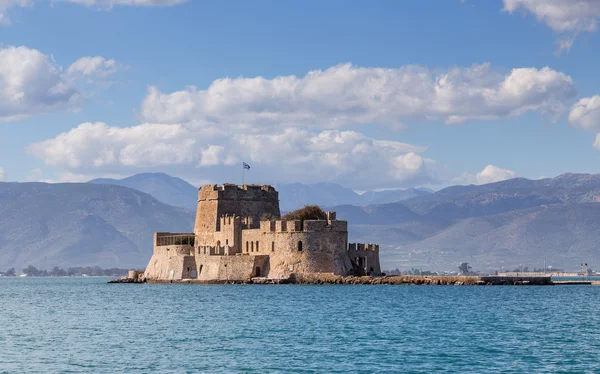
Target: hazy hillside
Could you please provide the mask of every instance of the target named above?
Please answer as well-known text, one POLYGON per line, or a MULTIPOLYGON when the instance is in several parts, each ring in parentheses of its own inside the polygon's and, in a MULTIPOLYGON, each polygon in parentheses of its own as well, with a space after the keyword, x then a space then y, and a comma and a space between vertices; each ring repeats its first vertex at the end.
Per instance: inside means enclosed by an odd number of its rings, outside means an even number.
POLYGON ((279 191, 281 211, 288 211, 293 210, 308 204, 315 204, 323 206, 346 205, 382 204, 401 201, 417 197, 430 195, 433 191, 423 188, 416 189, 416 188, 379 191, 368 191, 361 194, 337 184, 329 183, 307 184, 296 183, 292 184, 284 184, 275 186, 279 191))
MULTIPOLYGON (((282 211, 290 211, 308 204, 315 204, 325 206, 329 206, 345 204, 350 205, 381 204, 406 200, 411 198, 430 195, 433 191, 424 188, 400 190, 370 191, 360 194, 350 189, 334 183, 323 183, 311 184, 293 183, 276 185, 280 198, 280 207, 282 211)), ((132 188, 149 194, 160 201, 170 205, 182 207, 194 211, 196 210, 198 188, 183 180, 163 173, 141 173, 122 179, 98 178, 87 183, 117 185, 132 188)))
POLYGON ((333 207, 339 211, 339 217, 351 221, 351 239, 356 240, 382 243, 382 260, 389 267, 417 267, 435 269, 454 269, 459 262, 468 261, 480 269, 513 268, 520 265, 542 267, 545 259, 548 264, 575 269, 580 262, 588 262, 600 268, 600 208, 598 202, 600 194, 600 175, 574 174, 565 174, 552 179, 530 180, 520 178, 479 186, 453 186, 430 195, 413 198, 400 203, 349 208, 345 206, 333 207))
POLYGON ((95 179, 88 182, 94 184, 104 184, 124 186, 144 192, 151 195, 162 202, 171 205, 181 207, 196 211, 198 188, 179 178, 170 176, 164 173, 143 173, 134 175, 130 177, 118 180, 116 179, 105 178, 95 179))
POLYGON ((152 235, 154 231, 192 231, 194 216, 191 212, 164 204, 147 194, 128 188, 118 186, 86 184, 4 183, 0 183, 0 269, 12 267, 19 269, 29 264, 43 268, 54 266, 97 265, 104 267, 144 267, 149 259, 152 251, 152 235))

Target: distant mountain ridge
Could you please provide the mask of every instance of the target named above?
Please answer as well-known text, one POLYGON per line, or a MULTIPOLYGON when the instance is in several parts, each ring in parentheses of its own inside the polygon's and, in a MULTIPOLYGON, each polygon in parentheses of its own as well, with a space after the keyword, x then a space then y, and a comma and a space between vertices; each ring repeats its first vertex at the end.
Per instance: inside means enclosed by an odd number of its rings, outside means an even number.
MULTIPOLYGON (((368 191, 361 194, 335 183, 324 183, 310 184, 295 183, 275 185, 279 192, 280 200, 280 207, 282 211, 291 211, 308 204, 314 204, 328 206, 343 204, 357 205, 370 204, 379 204, 400 201, 420 196, 430 195, 433 191, 423 188, 413 188, 402 190, 368 191)), ((194 211, 196 210, 198 188, 179 178, 170 176, 164 173, 141 173, 122 179, 99 178, 87 182, 95 184, 120 185, 138 190, 150 194, 160 201, 170 205, 181 207, 194 211)))
POLYGON ((188 209, 194 211, 196 210, 198 188, 179 178, 170 176, 164 173, 141 173, 122 179, 100 178, 89 181, 90 184, 94 184, 117 185, 132 188, 151 195, 161 202, 171 205, 188 209))
POLYGON ((293 184, 281 184, 275 186, 279 192, 280 200, 280 206, 283 211, 288 211, 293 210, 308 204, 314 204, 323 206, 344 205, 382 204, 406 200, 416 197, 429 195, 434 191, 423 188, 417 188, 401 189, 378 191, 367 191, 361 194, 338 184, 330 183, 304 184, 298 182, 293 184))
POLYGON ((107 268, 114 267, 144 267, 151 256, 154 231, 189 232, 193 226, 194 214, 186 210, 161 203, 151 196, 136 190, 119 186, 74 183, 62 184, 30 183, 0 183, 0 270, 12 267, 19 269, 31 264, 39 268, 97 265, 107 268))
POLYGON ((416 197, 399 203, 349 208, 345 206, 334 206, 340 218, 350 220, 352 240, 381 243, 384 260, 398 267, 445 268, 453 269, 451 264, 467 261, 482 269, 514 268, 523 263, 539 267, 545 260, 558 266, 575 268, 581 262, 600 264, 600 238, 600 175, 567 173, 554 178, 535 180, 519 178, 484 185, 454 186, 446 188, 428 196, 416 197), (405 212, 395 215, 379 214, 383 211, 405 212))
MULTIPOLYGON (((533 180, 518 178, 484 185, 452 186, 436 192, 415 189, 359 193, 335 184, 292 184, 279 186, 282 210, 307 204, 317 204, 338 212, 338 218, 349 220, 350 241, 380 243, 382 263, 385 268, 415 268, 435 270, 455 270, 458 264, 465 261, 480 270, 513 269, 521 264, 539 268, 544 263, 574 270, 581 261, 600 267, 600 175, 568 173, 552 178, 533 180), (368 203, 364 201, 385 202, 380 204, 368 203)), ((153 231, 189 231, 193 227, 197 188, 164 174, 135 176, 122 183, 150 191, 168 201, 173 196, 189 209, 174 207, 136 189, 113 185, 116 181, 104 179, 82 184, 0 183, 0 267, 33 265, 37 267, 92 265, 107 267, 143 267, 151 254, 153 231)))

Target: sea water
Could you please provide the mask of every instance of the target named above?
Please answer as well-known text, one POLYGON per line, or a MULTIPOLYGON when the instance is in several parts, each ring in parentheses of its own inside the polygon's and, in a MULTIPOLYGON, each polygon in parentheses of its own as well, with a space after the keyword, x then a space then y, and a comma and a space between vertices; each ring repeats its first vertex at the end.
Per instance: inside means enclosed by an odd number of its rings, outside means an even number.
POLYGON ((389 372, 476 372, 483 373, 600 372, 600 287, 590 286, 509 287, 489 286, 358 286, 342 285, 312 286, 288 285, 186 285, 106 284, 107 278, 0 278, 0 372, 62 372, 67 373, 90 372, 106 373, 121 372, 245 372, 249 373, 288 372, 304 373, 389 372))

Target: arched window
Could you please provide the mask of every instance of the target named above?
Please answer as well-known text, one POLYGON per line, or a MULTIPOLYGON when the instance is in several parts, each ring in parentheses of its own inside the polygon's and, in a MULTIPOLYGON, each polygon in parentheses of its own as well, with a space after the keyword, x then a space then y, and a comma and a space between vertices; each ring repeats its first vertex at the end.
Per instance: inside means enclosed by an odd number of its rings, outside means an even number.
POLYGON ((259 252, 259 241, 256 241, 256 252, 259 252))
POLYGON ((250 242, 251 248, 251 252, 254 252, 254 242, 250 242))
POLYGON ((230 245, 228 243, 228 239, 226 239, 226 245, 230 245))
POLYGON ((303 245, 302 241, 298 241, 298 251, 303 251, 303 245))
POLYGON ((217 241, 217 247, 221 247, 221 242, 219 241, 221 240, 217 241))
POLYGON ((274 252, 275 250, 275 245, 274 241, 272 242, 271 251, 274 252))
POLYGON ((249 243, 247 240, 246 245, 246 251, 248 254, 249 250, 249 243))

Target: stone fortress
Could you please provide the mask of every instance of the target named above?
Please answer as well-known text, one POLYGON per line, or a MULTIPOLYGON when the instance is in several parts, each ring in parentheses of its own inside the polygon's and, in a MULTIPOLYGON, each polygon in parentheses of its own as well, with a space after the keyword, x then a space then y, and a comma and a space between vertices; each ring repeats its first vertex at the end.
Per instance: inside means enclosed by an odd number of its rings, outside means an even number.
POLYGON ((179 280, 216 281, 244 281, 254 278, 288 279, 296 274, 381 275, 378 245, 348 243, 348 228, 347 221, 336 220, 336 212, 327 212, 327 220, 281 220, 278 193, 272 186, 225 184, 221 186, 210 184, 199 188, 196 219, 193 233, 155 233, 153 254, 144 274, 146 280, 167 281, 179 280))

